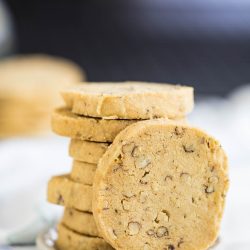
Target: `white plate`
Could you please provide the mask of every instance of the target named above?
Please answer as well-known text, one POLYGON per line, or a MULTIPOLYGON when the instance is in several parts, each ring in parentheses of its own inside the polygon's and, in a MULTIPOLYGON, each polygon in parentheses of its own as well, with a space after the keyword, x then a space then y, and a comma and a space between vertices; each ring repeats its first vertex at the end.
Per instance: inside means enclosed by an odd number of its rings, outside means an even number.
POLYGON ((57 232, 55 228, 50 228, 50 229, 42 233, 41 233, 37 236, 36 243, 38 249, 41 250, 56 250, 55 246, 55 242, 57 238, 57 232))

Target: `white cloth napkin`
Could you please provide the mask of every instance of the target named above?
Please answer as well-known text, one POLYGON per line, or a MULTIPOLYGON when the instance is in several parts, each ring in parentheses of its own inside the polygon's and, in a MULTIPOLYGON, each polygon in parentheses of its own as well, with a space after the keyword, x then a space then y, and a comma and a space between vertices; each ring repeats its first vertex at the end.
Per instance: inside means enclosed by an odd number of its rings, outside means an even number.
POLYGON ((53 206, 46 202, 46 183, 52 175, 63 173, 69 171, 71 164, 70 158, 67 156, 68 140, 64 138, 55 137, 45 138, 24 138, 2 141, 0 143, 0 246, 4 244, 29 244, 34 243, 37 233, 54 223, 61 211, 61 207, 53 206))

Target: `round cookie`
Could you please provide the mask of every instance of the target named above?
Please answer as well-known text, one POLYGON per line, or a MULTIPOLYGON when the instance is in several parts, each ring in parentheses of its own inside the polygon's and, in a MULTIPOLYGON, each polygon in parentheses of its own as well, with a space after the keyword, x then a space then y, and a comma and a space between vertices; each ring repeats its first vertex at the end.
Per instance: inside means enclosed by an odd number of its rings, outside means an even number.
POLYGON ((71 230, 64 225, 63 224, 59 224, 57 228, 58 230, 58 238, 56 241, 56 245, 57 249, 64 250, 112 250, 113 248, 101 238, 99 237, 95 237, 82 234, 79 234, 71 230))
POLYGON ((101 236, 98 231, 94 220, 93 214, 79 211, 71 208, 65 208, 63 216, 61 222, 69 228, 74 231, 78 233, 93 236, 101 236))
POLYGON ((108 119, 148 119, 165 117, 170 118, 183 117, 193 110, 193 88, 191 87, 175 85, 137 82, 126 82, 124 83, 92 83, 86 87, 82 86, 69 89, 62 92, 62 95, 67 106, 72 108, 73 113, 94 117, 102 117, 108 119))
MULTIPOLYGON (((60 89, 74 85, 86 79, 85 74, 79 66, 73 62, 67 59, 59 57, 40 54, 28 54, 26 55, 19 55, 6 58, 0 61, 0 99, 9 100, 10 98, 14 98, 14 100, 24 100, 26 103, 31 97, 35 104, 42 95, 44 99, 47 95, 47 102, 52 93, 57 100, 59 100, 58 93, 60 89)), ((46 101, 43 105, 47 105, 46 101)))
POLYGON ((94 176, 97 168, 97 165, 84 162, 82 162, 75 160, 73 163, 72 169, 70 175, 70 176, 73 181, 81 183, 87 185, 92 185, 93 183, 94 176))
POLYGON ((48 133, 47 128, 48 130, 48 123, 47 123, 49 119, 48 117, 39 117, 39 122, 34 120, 28 119, 23 119, 11 118, 7 120, 1 120, 0 118, 0 138, 13 137, 24 135, 26 136, 43 135, 48 133))
POLYGON ((92 211, 92 186, 86 185, 80 183, 74 182, 70 179, 68 175, 62 175, 60 176, 55 176, 51 178, 48 184, 47 196, 47 200, 52 203, 68 207, 77 209, 81 211, 85 211, 90 212, 92 211))
POLYGON ((32 55, 24 55, 14 56, 0 60, 0 104, 1 108, 0 117, 0 137, 4 137, 26 135, 30 135, 44 133, 50 133, 50 120, 51 112, 55 105, 59 105, 63 102, 58 93, 61 89, 71 86, 75 86, 85 79, 85 73, 81 70, 79 66, 69 60, 63 58, 45 55, 34 54, 32 55))
POLYGON ((226 192, 228 188, 227 159, 219 143, 214 139, 200 130, 184 124, 162 119, 139 122, 128 127, 119 134, 99 162, 94 180, 93 191, 93 213, 99 231, 106 240, 116 249, 132 249, 136 250, 143 249, 168 249, 199 250, 206 249, 213 244, 217 237, 224 206, 226 192))
POLYGON ((38 107, 29 103, 20 102, 19 100, 8 101, 7 100, 3 102, 0 101, 0 137, 10 137, 23 135, 30 136, 28 135, 46 134, 48 133, 48 129, 50 122, 50 116, 49 112, 44 112, 38 107))
POLYGON ((52 130, 56 133, 60 135, 78 139, 85 140, 101 142, 112 142, 116 135, 126 127, 131 124, 135 123, 137 120, 104 120, 104 119, 79 116, 72 113, 69 108, 58 108, 53 112, 52 117, 52 130))
POLYGON ((71 141, 69 147, 69 155, 76 160, 90 163, 95 164, 97 164, 102 155, 104 154, 107 149, 109 145, 108 143, 94 142, 86 141, 75 139, 71 139, 71 141))

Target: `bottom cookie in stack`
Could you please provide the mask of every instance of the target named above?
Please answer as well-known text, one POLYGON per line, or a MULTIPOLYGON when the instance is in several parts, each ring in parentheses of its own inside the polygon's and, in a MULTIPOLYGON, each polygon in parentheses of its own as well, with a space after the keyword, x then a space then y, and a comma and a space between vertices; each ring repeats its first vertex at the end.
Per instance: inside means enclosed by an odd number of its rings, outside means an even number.
POLYGON ((68 250, 72 249, 83 250, 109 250, 114 249, 107 243, 106 243, 104 239, 96 236, 92 236, 81 234, 69 229, 68 227, 61 223, 58 226, 58 238, 56 242, 56 247, 61 250, 68 250))
MULTIPOLYGON (((108 243, 106 243, 99 233, 96 226, 92 212, 91 204, 92 198, 92 187, 94 175, 97 168, 97 164, 80 161, 74 159, 73 162, 70 174, 66 175, 56 176, 51 179, 48 188, 48 200, 53 203, 65 206, 64 213, 61 222, 58 226, 58 238, 56 244, 57 247, 62 250, 67 249, 113 249, 108 243)), ((99 159, 109 145, 104 143, 98 143, 76 140, 72 140, 70 146, 70 155, 78 151, 78 155, 77 159, 86 160, 94 162, 98 162, 98 158, 93 151, 97 151, 99 159)))
MULTIPOLYGON (((87 250, 91 249, 95 250, 102 249, 114 249, 107 243, 106 243, 97 230, 92 212, 92 186, 75 181, 85 167, 87 170, 90 165, 89 171, 92 171, 91 168, 97 165, 74 161, 72 171, 70 175, 53 176, 49 183, 48 190, 48 200, 52 203, 65 206, 64 214, 58 227, 58 238, 55 245, 61 250, 68 249, 87 250), (76 176, 74 181, 71 176, 76 176)), ((93 175, 91 178, 80 179, 80 181, 92 183, 93 179, 93 175)), ((84 172, 82 176, 85 176, 84 172)))

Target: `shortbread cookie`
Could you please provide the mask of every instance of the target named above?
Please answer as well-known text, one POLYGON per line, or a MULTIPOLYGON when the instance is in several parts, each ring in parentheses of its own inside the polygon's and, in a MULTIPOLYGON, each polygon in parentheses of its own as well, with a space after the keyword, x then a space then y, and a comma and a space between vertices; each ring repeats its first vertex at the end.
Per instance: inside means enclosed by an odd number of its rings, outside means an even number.
POLYGON ((73 163, 72 169, 70 175, 72 180, 80 183, 88 185, 92 185, 93 183, 94 176, 98 165, 89 163, 82 162, 75 160, 73 163))
POLYGON ((24 100, 25 102, 32 98, 35 104, 39 99, 35 99, 41 96, 49 98, 51 93, 56 94, 55 98, 58 100, 58 93, 60 89, 74 85, 86 79, 85 74, 79 66, 73 62, 64 58, 39 54, 30 54, 28 55, 23 55, 13 56, 0 61, 0 99, 4 98, 5 100, 9 100, 9 98, 14 98, 14 100, 24 100))
POLYGON ((37 134, 50 133, 50 126, 51 112, 55 106, 62 104, 63 102, 58 93, 61 89, 72 86, 78 85, 81 81, 85 80, 85 75, 78 65, 66 59, 51 56, 34 54, 32 55, 13 56, 0 61, 0 137, 4 137, 37 134), (4 119, 4 123, 1 127, 1 124, 4 119), (28 125, 32 122, 32 126, 28 125))
POLYGON ((71 230, 64 225, 59 223, 58 228, 58 238, 56 242, 56 245, 57 249, 62 250, 112 250, 113 248, 101 238, 99 237, 88 236, 83 234, 79 234, 71 230))
POLYGON ((58 108, 53 112, 52 119, 52 130, 56 133, 60 135, 74 138, 84 140, 103 142, 112 142, 116 135, 126 127, 131 124, 135 123, 137 120, 106 120, 98 118, 95 118, 80 116, 74 114, 67 108, 58 108))
POLYGON ((102 155, 104 154, 107 149, 109 145, 108 143, 94 142, 80 140, 76 139, 72 139, 70 143, 69 150, 69 155, 75 159, 76 160, 90 163, 97 164, 102 155))
POLYGON ((100 235, 97 229, 94 219, 93 214, 91 213, 82 212, 71 208, 65 208, 64 213, 62 219, 62 223, 72 230, 78 233, 93 236, 100 236, 100 235))
POLYGON ((48 189, 47 198, 49 202, 60 205, 68 207, 77 209, 81 211, 86 211, 91 212, 92 210, 92 186, 86 185, 80 183, 74 182, 70 179, 68 175, 62 175, 60 176, 56 176, 52 177, 48 184, 48 189))
POLYGON ((132 250, 147 249, 170 249, 199 250, 206 249, 213 244, 217 237, 224 206, 225 196, 228 188, 227 159, 219 143, 201 130, 179 123, 161 119, 139 122, 128 127, 119 134, 99 162, 94 180, 93 193, 93 212, 98 229, 105 239, 116 249, 128 249, 132 250))
POLYGON ((48 133, 49 129, 49 125, 50 117, 49 112, 42 112, 38 107, 31 104, 27 105, 16 101, 9 101, 4 103, 0 102, 0 137, 7 137, 25 135, 39 134, 48 133))
POLYGON ((86 87, 82 86, 69 89, 62 92, 66 105, 72 108, 73 113, 85 115, 85 116, 100 117, 111 119, 117 118, 122 119, 148 119, 164 117, 172 118, 183 117, 193 110, 193 88, 191 87, 181 86, 177 85, 135 82, 126 82, 124 83, 92 83, 86 87))

